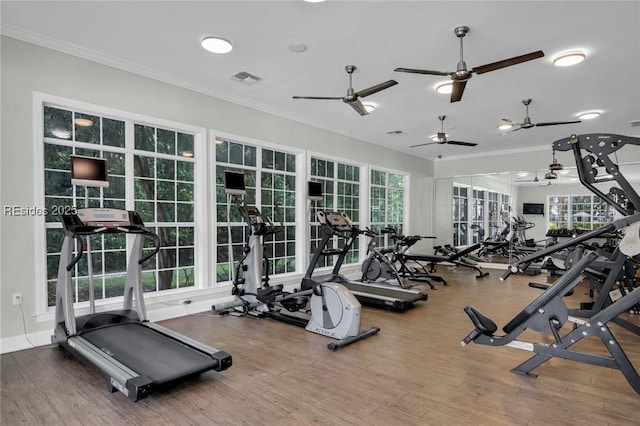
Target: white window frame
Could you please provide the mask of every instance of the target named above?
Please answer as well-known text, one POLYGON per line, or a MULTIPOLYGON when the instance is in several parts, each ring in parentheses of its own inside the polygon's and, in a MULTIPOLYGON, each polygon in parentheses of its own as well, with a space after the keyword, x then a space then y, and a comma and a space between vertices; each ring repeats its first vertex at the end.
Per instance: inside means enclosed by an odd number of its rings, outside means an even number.
MULTIPOLYGON (((408 172, 375 165, 373 164, 368 164, 367 171, 366 209, 367 226, 371 226, 370 209, 370 198, 372 182, 371 181, 371 172, 374 170, 384 172, 388 174, 394 174, 403 176, 403 221, 402 225, 404 235, 410 232, 409 228, 411 205, 410 189, 411 185, 411 174, 408 172)), ((366 256, 367 245, 365 244, 360 247, 362 259, 366 256)), ((385 241, 387 241, 387 236, 384 234, 385 241)), ((388 189, 388 185, 384 187, 388 189)))
MULTIPOLYGON (((208 161, 211 166, 209 198, 211 200, 209 225, 212 231, 208 247, 213 259, 217 244, 217 227, 228 222, 217 222, 216 209, 214 204, 216 199, 216 176, 217 168, 215 142, 218 139, 257 147, 256 167, 230 164, 231 167, 243 169, 261 170, 262 150, 266 149, 284 152, 295 155, 296 169, 296 209, 295 213, 296 233, 296 241, 307 241, 308 237, 305 231, 308 224, 305 209, 301 208, 306 198, 306 182, 300 176, 307 176, 305 156, 305 150, 298 148, 282 145, 266 141, 238 135, 209 128, 209 144, 212 148, 209 153, 208 161)), ((303 244, 296 243, 296 271, 292 272, 271 275, 271 281, 276 283, 302 276, 306 270, 307 261, 303 244)), ((231 281, 217 282, 215 271, 217 264, 213 264, 211 274, 212 284, 218 288, 231 287, 231 281)), ((260 200, 260 194, 256 194, 258 205, 260 200)), ((234 259, 235 263, 240 259, 234 259)))
MULTIPOLYGON (((307 174, 307 181, 318 178, 315 176, 311 176, 311 162, 312 158, 325 161, 332 162, 336 165, 332 181, 337 185, 340 181, 337 177, 338 170, 337 163, 357 167, 359 172, 359 183, 360 187, 358 199, 359 199, 359 210, 358 208, 359 219, 356 223, 361 227, 368 226, 369 194, 369 164, 352 160, 346 160, 340 157, 311 151, 308 151, 306 160, 307 174)), ((345 263, 343 267, 347 268, 361 263, 366 252, 366 243, 365 250, 362 249, 362 244, 359 244, 357 263, 345 263)), ((304 191, 307 209, 305 213, 307 230, 311 227, 310 215, 308 210, 311 204, 306 195, 307 187, 304 191)), ((309 232, 306 231, 305 250, 309 251, 311 240, 309 232)), ((333 269, 333 264, 330 266, 322 267, 318 267, 317 271, 324 271, 333 269)), ((335 209, 337 205, 337 200, 338 194, 336 190, 334 194, 333 204, 335 209)), ((304 257, 307 267, 309 263, 309 255, 305 253, 304 257)))
MULTIPOLYGON (((102 106, 39 92, 33 92, 32 101, 33 122, 34 172, 34 201, 44 204, 44 107, 49 106, 64 109, 75 110, 125 121, 125 148, 121 151, 128 154, 125 161, 125 169, 133 171, 133 157, 135 149, 133 145, 133 122, 188 133, 194 135, 194 200, 206 198, 206 148, 204 144, 207 130, 204 128, 102 106)), ((207 288, 209 280, 208 251, 206 242, 209 232, 206 219, 206 203, 194 201, 194 244, 196 248, 194 257, 195 277, 195 286, 176 289, 169 289, 152 293, 155 299, 175 297, 176 293, 183 293, 207 288)), ((47 282, 46 245, 46 229, 44 216, 35 216, 35 251, 36 302, 35 315, 38 322, 52 320, 55 306, 48 307, 47 286, 42 284, 47 282)), ((108 309, 122 303, 123 298, 120 296, 96 300, 96 307, 108 309)), ((76 314, 81 315, 89 312, 89 301, 75 303, 76 314)), ((126 180, 126 194, 133 194, 133 178, 126 180)), ((133 198, 125 198, 126 209, 132 209, 133 198)))

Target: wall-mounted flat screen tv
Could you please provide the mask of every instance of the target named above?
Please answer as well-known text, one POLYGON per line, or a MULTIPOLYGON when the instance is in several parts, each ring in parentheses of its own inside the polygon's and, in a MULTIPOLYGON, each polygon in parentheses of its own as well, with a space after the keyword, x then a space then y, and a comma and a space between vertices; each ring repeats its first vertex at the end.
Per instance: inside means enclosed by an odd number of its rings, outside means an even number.
POLYGON ((71 181, 72 185, 92 187, 109 187, 108 174, 108 169, 106 159, 101 158, 78 156, 71 155, 71 181))
POLYGON ((542 203, 523 203, 523 207, 522 210, 523 214, 542 215, 544 215, 545 205, 542 203))
POLYGON ((224 171, 224 177, 225 193, 235 195, 244 195, 246 192, 244 174, 245 173, 229 171, 224 171))
POLYGON ((308 198, 313 201, 318 201, 322 200, 322 183, 320 182, 315 182, 309 181, 308 184, 308 198))

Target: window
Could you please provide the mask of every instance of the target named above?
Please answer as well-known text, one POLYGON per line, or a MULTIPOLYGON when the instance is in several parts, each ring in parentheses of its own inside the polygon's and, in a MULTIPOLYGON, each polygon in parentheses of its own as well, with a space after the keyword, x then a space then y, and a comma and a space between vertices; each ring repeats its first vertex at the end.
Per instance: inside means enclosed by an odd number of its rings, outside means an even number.
POLYGON ((468 245, 468 194, 469 188, 462 186, 453 186, 453 213, 452 217, 453 227, 453 245, 456 246, 468 245))
POLYGON ((617 218, 617 213, 614 208, 608 205, 605 201, 594 195, 579 195, 574 196, 552 196, 548 197, 548 229, 575 229, 590 230, 597 229, 614 220, 617 218))
POLYGON ((282 222, 283 228, 280 232, 266 237, 264 242, 265 254, 270 259, 269 270, 270 274, 280 274, 296 272, 296 154, 279 150, 264 148, 230 140, 217 139, 215 143, 216 179, 217 257, 216 273, 218 282, 230 280, 230 266, 238 261, 243 255, 243 248, 248 236, 246 225, 234 203, 224 192, 224 171, 228 170, 245 173, 246 194, 244 200, 245 204, 258 206, 263 216, 278 224, 282 222), (231 237, 233 252, 229 254, 229 233, 231 237))
MULTIPOLYGON (((323 199, 316 207, 323 210, 331 211, 335 210, 345 212, 356 227, 360 222, 360 170, 359 166, 313 157, 312 156, 310 172, 311 180, 322 183, 323 191, 323 199)), ((315 251, 322 236, 320 232, 320 226, 315 216, 316 212, 313 208, 310 214, 311 231, 310 248, 310 255, 315 251)), ((356 239, 344 260, 344 264, 359 263, 359 240, 356 239)), ((335 259, 331 256, 322 257, 316 267, 332 266, 335 259)), ((343 246, 345 241, 335 237, 330 248, 338 248, 343 246)))
MULTIPOLYGON (((66 107, 45 104, 43 108, 44 197, 47 214, 45 218, 47 299, 49 307, 54 305, 58 265, 63 236, 60 214, 72 211, 76 208, 95 207, 134 209, 141 215, 146 226, 155 230, 161 237, 162 247, 160 254, 144 265, 143 282, 145 291, 158 291, 173 288, 193 287, 195 283, 194 204, 194 135, 176 130, 137 124, 131 119, 110 117, 66 107), (71 185, 70 155, 106 158, 109 169, 109 188, 88 188, 71 185)), ((92 265, 96 300, 123 295, 127 260, 126 239, 123 234, 93 235, 90 240, 92 265)), ((88 255, 75 266, 73 281, 75 302, 88 301, 88 255)))
MULTIPOLYGON (((404 226, 404 195, 405 175, 373 169, 371 170, 370 193, 370 227, 374 232, 379 233, 384 227, 391 227, 395 229, 397 233, 402 234, 404 226)), ((392 244, 390 241, 385 241, 388 234, 379 234, 377 243, 379 247, 386 247, 392 244)))
POLYGON ((453 210, 452 214, 453 236, 453 246, 465 246, 476 243, 488 238, 495 238, 502 230, 505 225, 505 216, 507 226, 509 221, 510 195, 484 189, 462 185, 454 184, 453 189, 453 210))
POLYGON ((140 215, 147 226, 155 225, 154 230, 160 237, 163 246, 157 256, 143 266, 142 280, 145 291, 156 291, 174 288, 194 286, 194 257, 195 253, 194 236, 194 183, 193 136, 175 131, 146 125, 134 124, 134 137, 135 149, 133 157, 134 171, 133 175, 135 209, 140 215))
MULTIPOLYGON (((472 222, 471 227, 473 229, 483 229, 486 227, 485 220, 485 199, 487 191, 483 190, 474 189, 473 192, 472 222)), ((474 232, 471 236, 471 243, 478 243, 478 234, 474 232)))

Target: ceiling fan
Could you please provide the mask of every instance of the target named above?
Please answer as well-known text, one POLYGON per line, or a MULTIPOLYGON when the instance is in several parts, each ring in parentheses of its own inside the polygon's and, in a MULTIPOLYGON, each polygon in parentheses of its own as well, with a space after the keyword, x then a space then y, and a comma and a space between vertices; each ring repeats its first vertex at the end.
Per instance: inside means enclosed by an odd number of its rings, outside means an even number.
POLYGON ((419 144, 410 146, 410 148, 418 147, 423 146, 435 144, 445 144, 465 146, 477 146, 477 143, 464 142, 460 141, 448 140, 444 131, 444 121, 446 116, 442 115, 437 117, 441 122, 441 131, 437 133, 436 138, 433 142, 419 144))
POLYGON ((468 70, 465 62, 463 58, 463 38, 469 32, 469 27, 465 26, 459 26, 454 29, 454 33, 460 39, 460 60, 457 64, 457 68, 455 72, 448 72, 407 68, 397 68, 393 71, 400 72, 421 74, 450 76, 453 81, 453 86, 451 94, 450 102, 456 102, 461 100, 467 82, 472 76, 472 74, 482 74, 488 72, 497 70, 542 57, 545 55, 541 50, 503 60, 477 67, 468 70))
MULTIPOLYGON (((537 123, 533 123, 529 115, 529 106, 532 100, 533 99, 526 99, 522 101, 525 107, 525 117, 522 123, 516 123, 509 119, 503 118, 502 121, 505 122, 497 127, 502 128, 508 128, 509 130, 501 134, 502 135, 508 134, 517 131, 521 129, 527 129, 535 127, 558 125, 581 123, 581 120, 569 121, 541 122, 537 123)), ((554 164, 555 162, 555 154, 554 156, 554 164)))
POLYGON ((536 183, 540 181, 537 174, 537 170, 536 169, 534 179, 522 180, 516 180, 513 182, 520 182, 518 183, 527 182, 532 182, 536 183))
POLYGON ((389 80, 359 91, 355 92, 352 86, 352 73, 356 70, 356 66, 352 65, 348 65, 344 68, 349 76, 349 85, 346 96, 342 97, 328 97, 306 96, 293 96, 293 99, 327 100, 341 100, 348 104, 362 116, 369 114, 360 100, 360 99, 378 92, 398 84, 395 80, 389 80))

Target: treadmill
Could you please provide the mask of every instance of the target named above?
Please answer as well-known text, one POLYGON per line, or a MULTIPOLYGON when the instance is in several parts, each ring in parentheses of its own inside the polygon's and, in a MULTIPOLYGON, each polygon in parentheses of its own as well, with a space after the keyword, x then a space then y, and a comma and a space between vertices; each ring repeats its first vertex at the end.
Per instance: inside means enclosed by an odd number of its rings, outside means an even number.
MULTIPOLYGON (((88 208, 78 210, 76 214, 66 214, 61 217, 65 235, 60 256, 56 294, 56 326, 52 340, 105 377, 110 392, 120 391, 134 402, 146 397, 155 389, 210 370, 223 371, 232 365, 231 354, 208 346, 147 320, 141 278, 143 263, 149 260, 159 252, 161 243, 159 236, 146 228, 136 212, 117 209, 88 208), (91 313, 76 318, 73 305, 74 291, 72 276, 75 266, 83 258, 83 237, 114 233, 132 235, 131 253, 128 260, 124 294, 123 309, 111 311, 95 313, 93 299, 90 303, 91 313), (153 239, 155 247, 143 257, 145 238, 153 239), (73 253, 74 242, 77 242, 75 257, 73 253)), ((90 299, 93 294, 93 278, 89 266, 90 299)))
POLYGON ((322 282, 336 282, 342 284, 354 294, 361 304, 394 311, 402 312, 412 307, 414 303, 428 300, 427 293, 415 290, 388 286, 383 284, 355 282, 348 279, 339 272, 346 255, 357 237, 361 234, 360 230, 352 224, 349 217, 343 212, 318 211, 317 216, 321 226, 322 237, 314 253, 302 283, 302 288, 313 287, 313 283, 322 282), (313 276, 314 271, 320 259, 325 256, 337 256, 332 273, 325 275, 313 276), (335 235, 344 238, 345 242, 342 248, 336 249, 326 247, 335 235))

